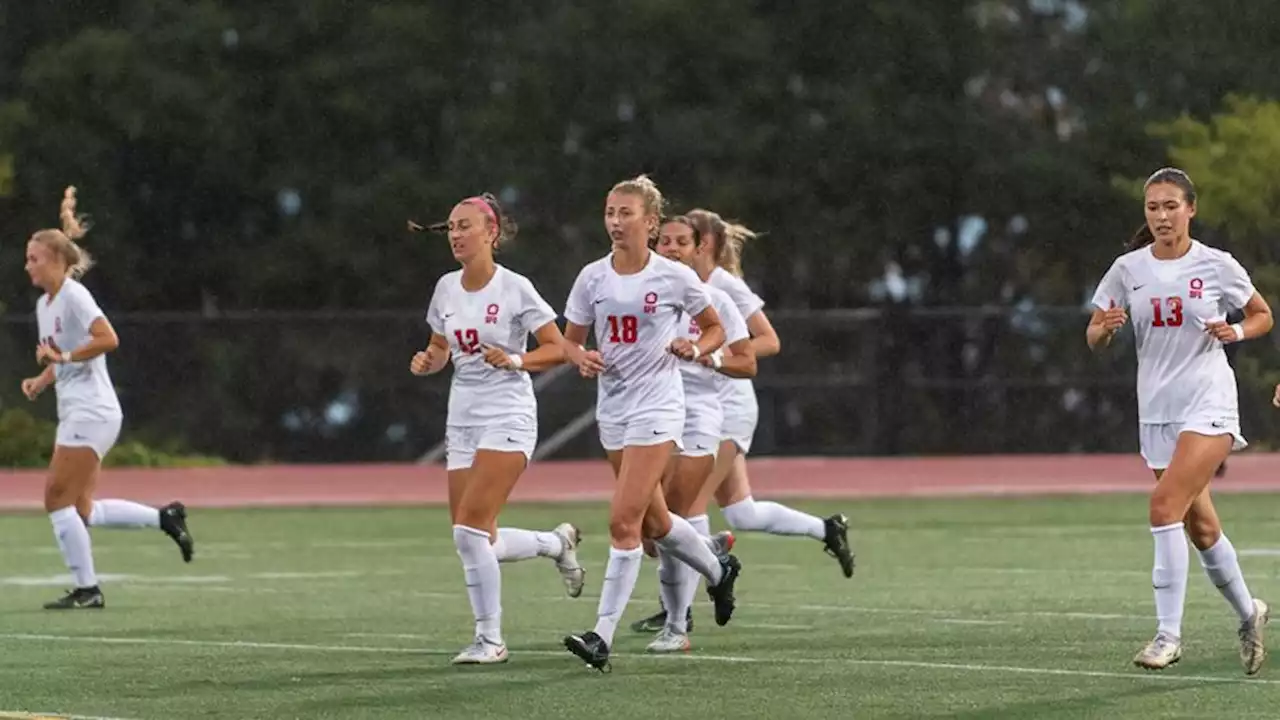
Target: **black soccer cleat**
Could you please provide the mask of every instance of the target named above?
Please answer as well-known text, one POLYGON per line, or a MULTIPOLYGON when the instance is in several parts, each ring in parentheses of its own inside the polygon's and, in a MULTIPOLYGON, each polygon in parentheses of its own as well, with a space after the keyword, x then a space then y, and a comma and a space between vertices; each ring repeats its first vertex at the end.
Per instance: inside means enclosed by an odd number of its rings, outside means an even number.
POLYGON ((848 525, 847 518, 842 514, 837 514, 824 519, 825 529, 824 548, 826 553, 837 560, 845 577, 849 578, 854 575, 855 559, 848 540, 848 525))
MULTIPOLYGON (((637 621, 631 624, 630 628, 633 632, 645 634, 650 634, 659 632, 665 627, 667 618, 667 613, 665 609, 660 609, 657 613, 637 621)), ((687 610, 686 617, 686 633, 693 633, 692 607, 687 610)))
POLYGON ((569 651, 582 660, 589 666, 603 673, 611 672, 611 665, 609 657, 610 651, 603 638, 593 631, 589 631, 580 635, 569 635, 564 638, 564 645, 569 651))
POLYGON ((78 588, 70 591, 60 599, 43 604, 43 608, 47 610, 105 609, 105 599, 98 586, 84 588, 78 588))
POLYGON ((181 552, 184 562, 190 563, 194 554, 194 540, 187 527, 185 506, 179 502, 173 502, 160 509, 160 529, 177 544, 181 552))
POLYGON ((723 573, 720 582, 714 586, 708 585, 707 591, 714 605, 715 623, 720 626, 726 625, 731 618, 735 607, 734 585, 741 571, 741 564, 735 555, 724 555, 719 558, 723 573))

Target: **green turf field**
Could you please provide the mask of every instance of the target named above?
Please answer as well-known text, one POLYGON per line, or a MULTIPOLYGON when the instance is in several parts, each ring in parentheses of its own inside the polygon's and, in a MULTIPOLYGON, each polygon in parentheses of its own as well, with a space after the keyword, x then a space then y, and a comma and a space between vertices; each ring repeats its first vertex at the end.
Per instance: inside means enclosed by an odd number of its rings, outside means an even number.
MULTIPOLYGON (((606 552, 604 508, 596 506, 528 506, 510 509, 504 523, 545 529, 566 518, 583 526, 589 588, 579 600, 566 599, 550 560, 504 566, 505 631, 512 658, 506 666, 455 668, 447 660, 471 638, 471 621, 445 513, 437 509, 191 512, 198 556, 188 567, 159 531, 95 531, 98 567, 109 600, 106 611, 59 614, 37 609, 62 589, 48 584, 64 572, 45 516, 0 516, 0 714, 39 711, 117 718, 659 718, 1274 718, 1280 715, 1280 669, 1271 664, 1255 679, 1245 680, 1236 658, 1235 618, 1192 559, 1183 663, 1160 675, 1138 671, 1129 660, 1151 635, 1150 542, 1142 496, 1021 500, 915 500, 803 505, 816 512, 849 511, 860 569, 847 581, 814 541, 745 535, 735 550, 744 562, 737 613, 728 628, 715 628, 704 594, 695 610, 694 653, 682 658, 640 655, 648 638, 619 631, 612 675, 591 673, 559 646, 562 633, 591 628, 606 552)), ((1280 496, 1220 497, 1221 510, 1256 594, 1280 603, 1280 496)), ((626 621, 651 611, 656 594, 655 563, 647 561, 626 621)))

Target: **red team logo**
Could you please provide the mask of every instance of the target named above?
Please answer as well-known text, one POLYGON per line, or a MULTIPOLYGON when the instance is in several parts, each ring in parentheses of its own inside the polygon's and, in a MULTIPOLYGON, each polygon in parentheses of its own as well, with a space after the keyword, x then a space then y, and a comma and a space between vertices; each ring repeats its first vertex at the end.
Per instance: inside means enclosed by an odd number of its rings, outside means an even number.
POLYGON ((1189 284, 1189 297, 1193 299, 1201 299, 1204 284, 1201 278, 1193 278, 1189 284))
POLYGON ((486 309, 486 315, 484 320, 485 324, 497 324, 498 321, 499 305, 495 303, 490 303, 486 309))
POLYGON ((653 315, 656 311, 656 307, 658 302, 658 293, 650 291, 645 295, 644 300, 643 313, 653 315))

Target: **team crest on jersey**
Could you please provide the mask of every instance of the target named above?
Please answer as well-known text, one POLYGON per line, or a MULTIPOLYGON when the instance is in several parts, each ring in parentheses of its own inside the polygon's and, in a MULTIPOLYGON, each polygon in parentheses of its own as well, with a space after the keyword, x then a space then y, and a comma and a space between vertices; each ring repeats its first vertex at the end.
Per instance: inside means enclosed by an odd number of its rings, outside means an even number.
POLYGON ((651 291, 645 295, 644 300, 643 313, 653 315, 656 311, 658 300, 658 293, 651 291))
POLYGON ((60 315, 54 318, 54 329, 55 333, 62 333, 61 320, 60 315))
POLYGON ((498 321, 499 305, 495 303, 490 303, 486 309, 486 315, 484 320, 485 324, 497 324, 498 321))
POLYGON ((1202 299, 1204 283, 1201 279, 1197 277, 1190 280, 1189 287, 1189 297, 1193 299, 1202 299))

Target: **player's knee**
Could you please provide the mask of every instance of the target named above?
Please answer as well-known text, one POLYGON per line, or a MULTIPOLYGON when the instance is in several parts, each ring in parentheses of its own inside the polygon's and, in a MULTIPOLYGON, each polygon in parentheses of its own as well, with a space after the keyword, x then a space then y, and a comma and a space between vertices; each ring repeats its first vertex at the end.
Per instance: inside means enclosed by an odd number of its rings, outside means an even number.
POLYGON ((1149 518, 1151 527, 1161 527, 1181 522, 1187 510, 1190 501, 1178 493, 1166 491, 1162 488, 1158 488, 1151 496, 1149 506, 1149 518))
POLYGON ((610 536, 615 547, 630 548, 640 545, 644 522, 643 518, 630 517, 616 513, 610 517, 610 536))

